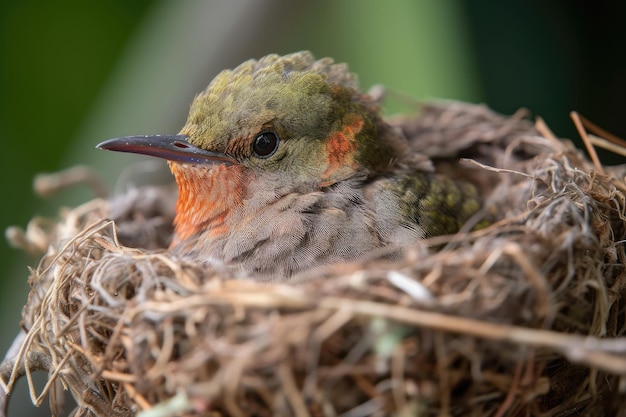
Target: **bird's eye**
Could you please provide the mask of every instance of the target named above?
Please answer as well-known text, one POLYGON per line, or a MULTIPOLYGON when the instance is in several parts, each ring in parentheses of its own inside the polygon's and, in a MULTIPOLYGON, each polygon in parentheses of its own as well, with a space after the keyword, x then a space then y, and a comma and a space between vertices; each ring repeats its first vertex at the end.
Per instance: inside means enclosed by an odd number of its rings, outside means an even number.
POLYGON ((278 135, 274 132, 270 131, 266 131, 259 134, 254 140, 252 148, 255 155, 260 158, 268 158, 275 152, 278 147, 279 139, 278 135))

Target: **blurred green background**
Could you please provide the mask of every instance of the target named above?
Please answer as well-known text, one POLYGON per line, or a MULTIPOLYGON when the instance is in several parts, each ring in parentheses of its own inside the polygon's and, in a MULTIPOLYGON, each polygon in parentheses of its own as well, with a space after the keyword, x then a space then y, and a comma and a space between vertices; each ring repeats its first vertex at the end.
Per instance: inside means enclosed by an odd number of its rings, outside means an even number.
MULTIPOLYGON (((92 197, 88 189, 78 189, 45 201, 32 194, 32 179, 38 172, 50 172, 81 163, 94 167, 110 185, 136 157, 94 150, 95 143, 111 137, 147 133, 176 133, 184 122, 190 101, 221 69, 273 52, 282 54, 304 49, 348 63, 359 76, 364 90, 377 83, 417 99, 442 98, 486 103, 502 113, 512 113, 522 106, 543 117, 559 137, 577 137, 567 114, 575 109, 611 132, 626 138, 626 78, 625 29, 626 3, 612 2, 526 1, 522 2, 402 0, 387 1, 357 0, 304 2, 241 0, 227 2, 191 0, 110 0, 106 2, 23 0, 4 0, 0 6, 0 189, 4 192, 0 206, 0 229, 16 224, 24 227, 33 215, 54 216, 60 206, 73 206, 92 197)), ((19 328, 20 311, 27 294, 28 266, 36 266, 38 260, 28 257, 0 242, 0 351, 4 353, 19 328)), ((32 408, 12 405, 10 416, 35 415, 32 408)), ((622 162, 617 157, 603 153, 605 162, 622 162)), ((393 112, 403 108, 392 103, 387 110, 393 112)))

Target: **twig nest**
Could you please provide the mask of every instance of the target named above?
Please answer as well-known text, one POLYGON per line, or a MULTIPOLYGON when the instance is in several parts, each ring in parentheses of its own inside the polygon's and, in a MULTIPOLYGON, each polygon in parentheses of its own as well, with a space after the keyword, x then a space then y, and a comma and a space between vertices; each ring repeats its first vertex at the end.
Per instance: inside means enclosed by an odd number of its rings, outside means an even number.
POLYGON ((540 133, 522 114, 503 118, 484 107, 457 103, 425 104, 418 116, 393 121, 405 134, 420 138, 416 155, 426 156, 435 168, 445 173, 447 158, 470 158, 466 168, 488 194, 487 205, 498 221, 485 229, 422 241, 392 261, 383 250, 360 261, 306 271, 289 282, 258 282, 252 277, 240 277, 219 262, 202 263, 167 252, 175 195, 170 188, 140 188, 110 200, 95 200, 66 213, 47 235, 49 249, 30 277, 32 290, 24 311, 23 325, 26 335, 19 353, 3 363, 4 382, 11 388, 16 377, 42 369, 48 371, 50 383, 35 401, 61 384, 72 392, 80 415, 109 416, 319 416, 452 415, 456 416, 585 415, 625 415, 626 385, 626 279, 624 241, 626 237, 624 168, 605 169, 609 174, 600 174, 570 143, 540 133))

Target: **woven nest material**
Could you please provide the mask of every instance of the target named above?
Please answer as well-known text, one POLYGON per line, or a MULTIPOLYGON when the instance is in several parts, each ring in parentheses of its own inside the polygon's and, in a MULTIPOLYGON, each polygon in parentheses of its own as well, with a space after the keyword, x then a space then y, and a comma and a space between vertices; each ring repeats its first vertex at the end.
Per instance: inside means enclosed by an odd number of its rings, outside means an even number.
POLYGON ((487 229, 434 238, 406 250, 400 259, 389 260, 382 251, 355 262, 310 270, 288 282, 257 282, 253 278, 232 280, 232 272, 218 265, 211 268, 165 251, 171 232, 173 192, 171 188, 142 187, 108 200, 98 199, 63 214, 61 221, 38 238, 47 252, 29 278, 32 289, 22 316, 25 335, 17 352, 2 364, 3 387, 10 389, 18 377, 39 370, 47 371, 49 383, 32 397, 37 404, 48 393, 53 413, 58 413, 59 387, 70 390, 77 403, 76 416, 371 416, 565 416, 569 415, 626 416, 626 267, 625 167, 595 168, 568 142, 553 137, 518 114, 505 118, 482 106, 453 103, 425 104, 418 116, 393 121, 420 144, 419 152, 444 170, 446 158, 464 156, 489 164, 465 163, 490 191, 486 204, 497 209, 499 220, 487 229), (433 245, 441 249, 435 252, 425 249, 433 245))

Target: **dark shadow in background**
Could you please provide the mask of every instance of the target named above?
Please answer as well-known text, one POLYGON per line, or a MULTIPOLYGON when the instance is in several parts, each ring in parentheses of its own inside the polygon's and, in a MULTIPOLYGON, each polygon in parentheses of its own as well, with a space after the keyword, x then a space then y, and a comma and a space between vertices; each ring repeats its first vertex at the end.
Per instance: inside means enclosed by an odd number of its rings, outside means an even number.
MULTIPOLYGON (((463 2, 471 31, 486 103, 500 112, 511 113, 521 106, 544 118, 550 127, 559 136, 575 139, 578 147, 581 143, 568 115, 570 111, 575 110, 603 128, 626 139, 626 24, 626 2, 605 0, 595 1, 561 1, 545 2, 538 0, 505 2, 473 1, 463 2)), ((624 158, 608 152, 600 152, 601 161, 608 164, 625 163, 624 158)))

